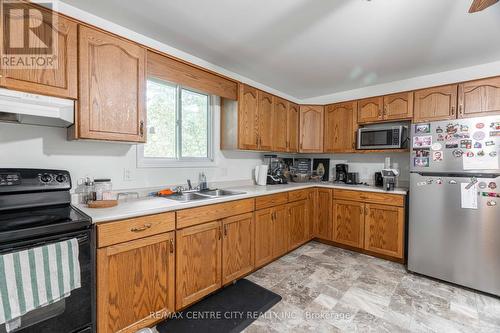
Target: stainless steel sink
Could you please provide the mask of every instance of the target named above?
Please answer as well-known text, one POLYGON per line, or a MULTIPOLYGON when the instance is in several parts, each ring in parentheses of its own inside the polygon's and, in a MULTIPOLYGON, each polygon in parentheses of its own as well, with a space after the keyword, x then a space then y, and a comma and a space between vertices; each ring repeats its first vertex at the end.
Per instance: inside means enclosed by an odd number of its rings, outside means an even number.
POLYGON ((245 192, 218 189, 214 190, 210 190, 190 192, 185 192, 177 194, 166 196, 167 199, 172 199, 181 202, 190 202, 194 201, 211 199, 218 198, 235 195, 243 194, 247 193, 245 192))
POLYGON ((200 192, 198 193, 201 195, 213 197, 222 197, 236 195, 244 194, 247 192, 235 191, 221 189, 217 189, 215 190, 208 190, 200 192))
POLYGON ((210 199, 210 197, 205 196, 201 195, 196 192, 186 192, 188 193, 183 193, 170 195, 165 198, 169 199, 174 200, 182 202, 188 202, 202 200, 210 199))

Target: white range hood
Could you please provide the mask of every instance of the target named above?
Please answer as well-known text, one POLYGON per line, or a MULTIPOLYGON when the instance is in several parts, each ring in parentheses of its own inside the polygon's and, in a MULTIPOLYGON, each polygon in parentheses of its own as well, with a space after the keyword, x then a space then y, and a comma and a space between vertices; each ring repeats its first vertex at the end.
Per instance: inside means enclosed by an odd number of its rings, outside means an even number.
POLYGON ((74 101, 72 100, 28 93, 0 88, 0 121, 9 122, 58 127, 68 127, 74 123, 74 101))

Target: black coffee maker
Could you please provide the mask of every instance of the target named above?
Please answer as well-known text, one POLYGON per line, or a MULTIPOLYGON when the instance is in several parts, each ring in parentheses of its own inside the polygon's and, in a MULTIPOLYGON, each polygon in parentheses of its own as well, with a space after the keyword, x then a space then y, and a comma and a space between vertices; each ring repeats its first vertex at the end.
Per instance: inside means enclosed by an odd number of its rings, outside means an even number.
POLYGON ((335 178, 335 182, 342 182, 346 183, 347 182, 348 166, 347 164, 336 164, 335 166, 336 174, 335 178))

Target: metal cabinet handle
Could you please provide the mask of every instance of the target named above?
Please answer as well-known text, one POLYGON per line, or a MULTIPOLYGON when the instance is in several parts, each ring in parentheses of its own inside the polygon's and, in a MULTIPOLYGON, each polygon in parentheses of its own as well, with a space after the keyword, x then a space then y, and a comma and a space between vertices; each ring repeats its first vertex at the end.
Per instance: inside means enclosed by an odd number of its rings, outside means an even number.
POLYGON ((152 227, 152 224, 148 223, 145 224, 141 227, 134 227, 130 229, 130 231, 135 232, 141 232, 146 230, 152 227))
POLYGON ((170 249, 170 253, 174 253, 174 239, 172 239, 174 238, 170 239, 169 244, 170 249))
POLYGON ((218 228, 218 238, 220 241, 222 234, 222 228, 220 225, 218 228))
POLYGON ((227 236, 227 225, 224 225, 224 236, 227 236))
POLYGON ((140 127, 139 129, 141 138, 143 135, 144 137, 144 122, 142 119, 140 122, 140 127))
POLYGON ((463 116, 463 105, 459 105, 459 117, 462 118, 463 116))
POLYGON ((451 115, 454 116, 455 114, 455 108, 453 105, 451 108, 451 115))

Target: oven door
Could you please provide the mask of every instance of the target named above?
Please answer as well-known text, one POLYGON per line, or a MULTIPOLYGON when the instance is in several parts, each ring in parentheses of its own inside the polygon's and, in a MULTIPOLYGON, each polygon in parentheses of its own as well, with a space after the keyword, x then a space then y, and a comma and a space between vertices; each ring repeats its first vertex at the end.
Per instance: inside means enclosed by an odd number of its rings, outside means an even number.
POLYGON ((402 132, 400 127, 389 128, 362 128, 358 129, 358 149, 397 149, 401 148, 401 142, 402 132))
MULTIPOLYGON (((41 246, 49 243, 53 243, 77 237, 79 245, 79 258, 81 273, 81 287, 72 291, 70 296, 47 306, 39 308, 29 312, 20 318, 19 327, 10 331, 12 332, 33 333, 78 332, 93 332, 92 317, 92 303, 93 297, 92 293, 93 271, 93 259, 91 243, 91 232, 88 230, 58 235, 26 241, 22 241, 6 245, 2 245, 0 249, 0 254, 19 251, 33 247, 41 246)), ((0 329, 1 333, 6 332, 5 324, 1 324, 0 329)))

